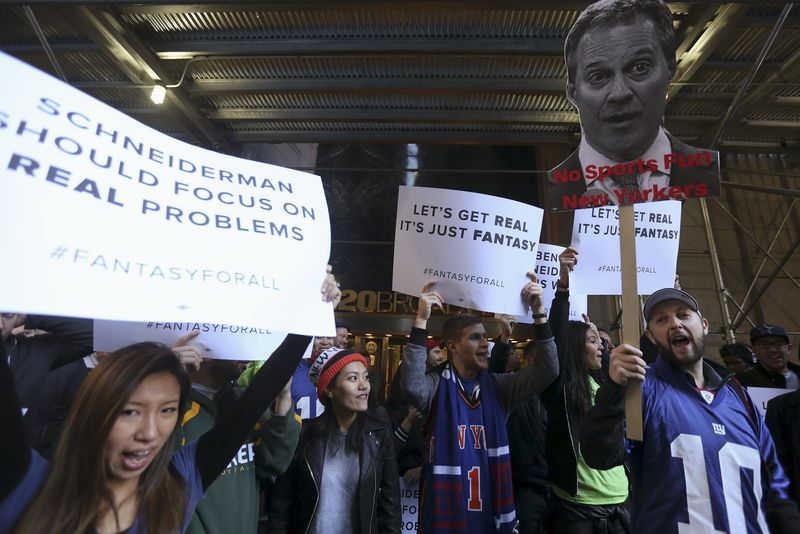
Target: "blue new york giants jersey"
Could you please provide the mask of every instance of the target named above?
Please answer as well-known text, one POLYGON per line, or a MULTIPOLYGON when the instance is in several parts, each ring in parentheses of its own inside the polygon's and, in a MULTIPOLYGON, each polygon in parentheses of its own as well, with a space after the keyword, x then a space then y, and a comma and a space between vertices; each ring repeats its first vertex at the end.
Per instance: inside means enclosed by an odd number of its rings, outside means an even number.
POLYGON ((318 399, 316 388, 308 377, 311 360, 303 358, 300 362, 294 373, 291 388, 291 394, 295 412, 302 419, 312 419, 322 414, 325 409, 321 402, 318 399))
POLYGON ((761 418, 754 421, 732 385, 723 385, 710 403, 689 383, 683 373, 659 358, 649 370, 642 389, 643 408, 644 442, 631 442, 631 466, 634 479, 633 500, 633 532, 657 532, 661 534, 768 533, 762 500, 767 492, 779 498, 787 498, 788 482, 778 462, 773 442, 761 418), (762 463, 769 476, 762 481, 762 463))

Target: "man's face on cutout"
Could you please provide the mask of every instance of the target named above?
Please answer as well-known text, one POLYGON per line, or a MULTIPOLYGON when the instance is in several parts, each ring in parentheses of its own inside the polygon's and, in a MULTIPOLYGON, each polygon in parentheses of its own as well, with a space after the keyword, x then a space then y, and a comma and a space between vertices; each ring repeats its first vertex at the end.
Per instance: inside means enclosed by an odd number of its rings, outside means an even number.
POLYGON ((655 139, 664 115, 667 89, 673 73, 665 58, 657 40, 653 20, 638 15, 633 21, 623 24, 596 27, 585 33, 579 42, 575 54, 577 60, 575 78, 568 83, 567 95, 579 110, 583 136, 593 148, 604 155, 617 161, 624 162, 637 159, 648 149, 655 139))

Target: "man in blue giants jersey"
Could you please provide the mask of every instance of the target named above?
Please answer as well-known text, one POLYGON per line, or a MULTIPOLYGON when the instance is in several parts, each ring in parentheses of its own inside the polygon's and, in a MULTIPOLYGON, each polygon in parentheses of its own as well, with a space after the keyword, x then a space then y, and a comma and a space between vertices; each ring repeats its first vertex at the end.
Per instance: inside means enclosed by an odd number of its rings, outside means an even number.
POLYGON ((495 533, 510 534, 516 522, 508 441, 505 421, 508 412, 541 392, 559 374, 555 344, 544 312, 542 289, 533 273, 527 273, 532 281, 523 287, 522 297, 533 311, 538 356, 535 364, 517 373, 488 373, 489 347, 485 329, 480 318, 468 315, 453 316, 445 323, 442 336, 450 359, 443 369, 426 373, 426 328, 432 307, 444 305, 441 297, 435 290, 435 281, 422 288, 415 324, 403 354, 403 371, 400 381, 401 393, 413 405, 429 416, 424 433, 425 443, 420 499, 420 533, 495 533))
POLYGON ((623 464, 626 454, 624 435, 624 386, 631 380, 642 380, 643 442, 628 441, 629 466, 632 472, 633 532, 656 532, 666 534, 798 532, 800 517, 793 502, 788 499, 788 481, 778 461, 770 434, 742 387, 730 377, 723 378, 702 359, 709 324, 701 315, 696 299, 681 290, 670 288, 656 291, 645 301, 646 336, 659 348, 659 358, 648 368, 637 348, 624 344, 612 350, 609 374, 612 380, 602 385, 581 430, 580 445, 586 463, 597 470, 623 464))

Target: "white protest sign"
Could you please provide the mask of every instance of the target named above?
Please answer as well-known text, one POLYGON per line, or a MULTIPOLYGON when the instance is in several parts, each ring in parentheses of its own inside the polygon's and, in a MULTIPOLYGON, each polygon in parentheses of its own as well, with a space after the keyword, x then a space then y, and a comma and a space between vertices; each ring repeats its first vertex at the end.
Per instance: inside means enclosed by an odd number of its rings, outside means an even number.
MULTIPOLYGON (((622 294, 618 216, 618 207, 599 207, 575 211, 571 246, 579 251, 579 260, 570 277, 570 290, 575 293, 589 295, 618 295, 622 294)), ((637 283, 639 294, 651 294, 660 288, 673 287, 676 272, 681 220, 681 203, 676 200, 635 205, 637 283)))
POLYGON ((5 54, 0 54, 0 69, 11 82, 0 85, 0 223, 5 228, 0 243, 7 256, 0 269, 0 310, 140 321, 158 317, 168 320, 239 324, 312 335, 334 334, 332 305, 322 302, 319 291, 330 249, 329 215, 320 177, 221 154, 187 144, 153 130, 56 79, 5 54))
MULTIPOLYGON (((549 315, 552 302, 556 294, 556 285, 559 279, 560 267, 558 257, 567 247, 540 243, 537 251, 535 272, 543 289, 543 300, 545 308, 545 314, 549 315)), ((569 301, 569 320, 582 321, 582 314, 588 314, 587 296, 576 294, 570 290, 569 301)), ((530 312, 523 315, 516 316, 518 322, 530 324, 534 322, 530 312)))
POLYGON ((401 533, 417 534, 418 530, 419 500, 419 484, 408 485, 401 475, 400 479, 401 511, 402 518, 401 533))
MULTIPOLYGON (((286 333, 272 331, 256 327, 210 323, 180 322, 137 322, 94 320, 94 347, 96 351, 111 352, 131 344, 144 341, 153 341, 172 346, 183 336, 194 330, 200 331, 199 335, 191 341, 191 345, 197 345, 203 348, 202 357, 213 359, 250 360, 266 360, 284 340, 286 333)), ((303 357, 310 357, 312 345, 310 342, 303 357)))
POLYGON ((747 391, 752 399, 754 405, 762 417, 766 416, 768 402, 774 398, 782 394, 791 393, 795 391, 791 389, 777 388, 751 387, 746 387, 747 391))
POLYGON ((399 191, 393 269, 393 290, 417 296, 425 283, 433 279, 438 281, 435 287, 446 303, 475 309, 520 315, 526 313, 519 291, 528 280, 525 273, 534 268, 542 222, 543 210, 511 200, 476 193, 432 188, 401 186, 399 191))

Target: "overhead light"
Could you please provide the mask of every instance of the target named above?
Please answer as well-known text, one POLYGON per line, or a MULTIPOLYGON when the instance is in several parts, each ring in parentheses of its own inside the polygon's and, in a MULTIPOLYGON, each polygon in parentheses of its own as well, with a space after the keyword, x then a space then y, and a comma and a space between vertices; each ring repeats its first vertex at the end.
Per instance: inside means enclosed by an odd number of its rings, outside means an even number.
POLYGON ((153 102, 158 105, 163 104, 166 94, 166 88, 160 85, 155 85, 152 90, 150 97, 153 102))

